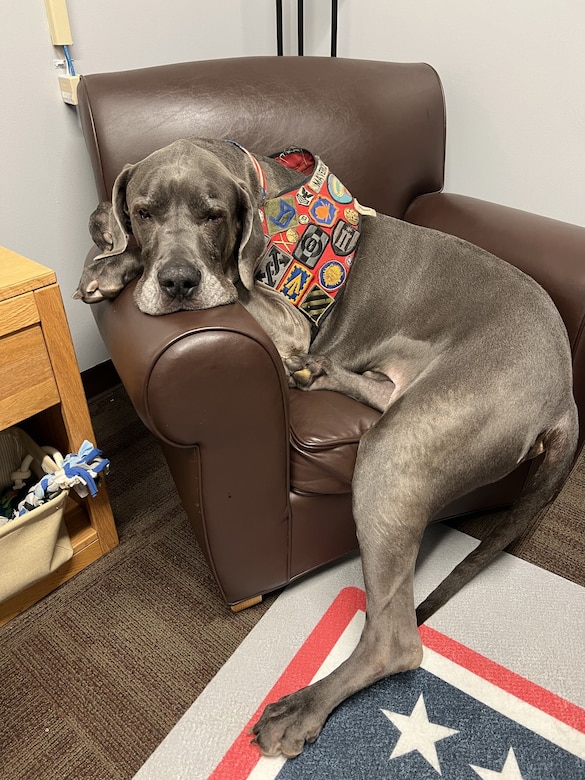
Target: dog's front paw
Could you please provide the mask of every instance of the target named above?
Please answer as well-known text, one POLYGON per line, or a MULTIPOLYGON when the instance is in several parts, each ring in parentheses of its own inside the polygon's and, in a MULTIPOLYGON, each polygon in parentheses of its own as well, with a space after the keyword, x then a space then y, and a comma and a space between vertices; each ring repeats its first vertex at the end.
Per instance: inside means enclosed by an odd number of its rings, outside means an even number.
POLYGON ((315 712, 315 696, 312 688, 306 688, 281 699, 277 702, 266 707, 260 719, 251 730, 254 735, 253 744, 257 744, 262 754, 266 756, 275 756, 281 754, 288 758, 295 757, 301 753, 305 744, 314 742, 321 731, 325 720, 323 716, 315 712))
POLYGON ((289 375, 289 386, 301 389, 324 389, 325 382, 325 378, 331 373, 332 365, 331 361, 326 356, 306 354, 290 357, 285 359, 285 365, 289 375))
POLYGON ((126 285, 142 271, 142 261, 138 250, 129 250, 122 254, 109 257, 94 259, 87 262, 76 290, 73 294, 73 298, 82 300, 86 303, 95 303, 107 298, 112 299, 116 297, 126 285))

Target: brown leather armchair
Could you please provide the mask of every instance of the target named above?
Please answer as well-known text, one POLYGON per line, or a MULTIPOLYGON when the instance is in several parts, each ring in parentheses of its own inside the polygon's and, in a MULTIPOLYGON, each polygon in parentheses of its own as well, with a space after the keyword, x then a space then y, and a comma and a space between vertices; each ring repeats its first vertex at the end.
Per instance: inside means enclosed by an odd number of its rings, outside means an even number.
MULTIPOLYGON (((162 317, 145 316, 133 305, 131 284, 113 301, 93 306, 97 322, 114 364, 142 421, 159 439, 184 506, 225 601, 236 609, 357 548, 351 505, 351 480, 359 437, 378 417, 378 412, 333 392, 289 391, 277 352, 263 330, 239 304, 198 312, 182 312, 162 317)), ((255 153, 270 154, 295 143, 318 153, 360 201, 384 213, 455 234, 482 246, 521 268, 544 286, 554 299, 568 328, 574 354, 575 394, 580 410, 585 409, 585 229, 475 199, 442 193, 445 145, 445 112, 441 82, 430 66, 327 58, 260 57, 196 62, 82 77, 79 93, 82 124, 93 166, 100 200, 109 199, 113 181, 125 163, 135 161, 180 137, 197 136, 235 139, 255 153)), ((440 518, 508 506, 521 489, 530 466, 526 463, 513 474, 446 507, 440 518)))

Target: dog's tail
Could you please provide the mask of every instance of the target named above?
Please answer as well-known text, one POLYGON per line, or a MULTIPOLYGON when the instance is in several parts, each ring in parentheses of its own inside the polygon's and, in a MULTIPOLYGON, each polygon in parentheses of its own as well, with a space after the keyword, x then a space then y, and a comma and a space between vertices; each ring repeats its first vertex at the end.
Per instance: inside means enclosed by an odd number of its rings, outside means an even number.
POLYGON ((498 523, 480 543, 439 585, 416 609, 418 626, 430 617, 501 552, 528 529, 533 519, 540 518, 550 503, 554 500, 571 470, 576 452, 578 435, 577 413, 574 407, 552 428, 545 432, 543 438, 544 456, 540 464, 528 480, 519 498, 508 512, 502 512, 498 523))

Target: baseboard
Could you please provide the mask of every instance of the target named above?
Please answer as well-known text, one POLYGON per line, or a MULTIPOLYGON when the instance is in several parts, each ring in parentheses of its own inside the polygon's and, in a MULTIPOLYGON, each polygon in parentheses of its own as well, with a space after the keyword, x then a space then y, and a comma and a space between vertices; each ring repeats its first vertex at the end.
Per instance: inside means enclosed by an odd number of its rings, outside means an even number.
POLYGON ((121 380, 115 369, 111 360, 108 360, 81 372, 81 376, 86 397, 88 400, 119 385, 121 380))

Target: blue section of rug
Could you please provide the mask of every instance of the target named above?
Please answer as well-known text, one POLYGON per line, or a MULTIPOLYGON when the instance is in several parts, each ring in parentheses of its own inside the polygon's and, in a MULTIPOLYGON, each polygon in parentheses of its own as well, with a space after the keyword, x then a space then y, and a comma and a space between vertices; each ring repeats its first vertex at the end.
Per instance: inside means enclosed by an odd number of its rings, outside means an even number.
POLYGON ((500 778, 507 780, 575 780, 585 777, 585 762, 548 740, 524 727, 502 713, 490 708, 424 669, 417 669, 382 681, 346 701, 333 713, 316 743, 306 747, 301 756, 286 762, 277 777, 281 780, 384 780, 398 778, 421 780, 470 780, 500 778))

